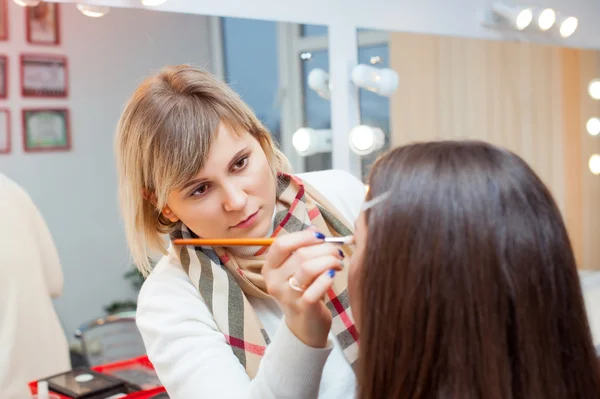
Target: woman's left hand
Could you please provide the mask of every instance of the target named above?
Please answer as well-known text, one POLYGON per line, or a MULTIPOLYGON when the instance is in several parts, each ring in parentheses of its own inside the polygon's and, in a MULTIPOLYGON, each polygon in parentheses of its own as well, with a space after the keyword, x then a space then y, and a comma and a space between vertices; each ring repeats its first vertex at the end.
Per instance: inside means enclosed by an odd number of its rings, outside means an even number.
POLYGON ((332 322, 332 316, 323 299, 327 291, 331 288, 336 269, 341 271, 343 255, 337 246, 323 242, 324 236, 313 229, 285 235, 277 238, 269 250, 262 272, 267 286, 267 290, 279 303, 285 316, 286 322, 290 330, 303 342, 307 345, 318 348, 325 347, 332 322))

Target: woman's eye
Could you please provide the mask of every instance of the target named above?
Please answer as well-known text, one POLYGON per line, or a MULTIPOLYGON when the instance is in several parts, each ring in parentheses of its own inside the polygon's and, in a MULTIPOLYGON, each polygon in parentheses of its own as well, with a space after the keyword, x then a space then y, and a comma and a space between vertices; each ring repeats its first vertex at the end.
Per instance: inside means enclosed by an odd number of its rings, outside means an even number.
POLYGON ((200 186, 192 193, 192 196, 200 196, 204 194, 207 190, 208 189, 208 185, 204 184, 200 186))
POLYGON ((248 156, 245 156, 241 158, 234 164, 234 169, 240 169, 246 166, 248 162, 248 156))

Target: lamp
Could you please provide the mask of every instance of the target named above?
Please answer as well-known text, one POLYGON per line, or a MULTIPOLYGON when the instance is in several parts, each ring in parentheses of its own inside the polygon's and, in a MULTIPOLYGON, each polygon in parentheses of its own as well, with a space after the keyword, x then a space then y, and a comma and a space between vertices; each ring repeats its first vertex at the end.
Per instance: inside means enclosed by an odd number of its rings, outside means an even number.
POLYGON ((80 12, 86 16, 90 17, 97 18, 101 17, 107 14, 110 10, 109 6, 104 6, 84 4, 77 4, 76 7, 80 12))
POLYGON ((554 10, 550 8, 543 9, 537 9, 535 10, 537 25, 541 31, 546 31, 550 29, 554 25, 556 21, 556 14, 554 10))
POLYGON ((349 142, 351 150, 357 154, 362 156, 367 155, 382 148, 385 143, 385 133, 379 128, 363 125, 358 125, 351 130, 349 137, 349 142))
POLYGON ((596 154, 593 154, 590 158, 588 164, 590 170, 592 174, 596 175, 600 174, 600 155, 596 154))
POLYGON ((519 30, 523 30, 529 26, 533 19, 533 12, 531 8, 527 7, 513 6, 500 3, 493 3, 489 9, 487 9, 484 15, 484 19, 483 24, 494 27, 499 26, 504 26, 519 30))
POLYGON ((352 69, 352 81, 356 86, 376 93, 383 96, 389 97, 394 93, 398 86, 398 75, 394 70, 387 68, 379 68, 364 64, 359 64, 352 69))
POLYGON ((578 18, 571 16, 566 17, 560 17, 558 20, 559 32, 562 37, 566 38, 572 35, 576 30, 578 26, 578 18))
POLYGON ((38 5, 42 1, 40 0, 12 0, 18 5, 24 7, 34 7, 38 5))
POLYGON ((600 100, 600 79, 596 78, 591 81, 590 82, 588 86, 588 92, 591 97, 596 100, 600 100))
POLYGON ((332 130, 317 130, 309 128, 300 128, 292 135, 292 144, 296 151, 302 156, 307 156, 325 152, 331 152, 332 148, 332 130))
POLYGON ((321 97, 328 100, 330 99, 331 89, 329 78, 329 74, 321 68, 315 68, 317 69, 312 69, 308 75, 308 86, 313 90, 321 97))
POLYGON ((166 2, 168 0, 141 0, 142 5, 150 7, 157 6, 162 4, 166 2))
POLYGON ((586 125, 586 129, 589 135, 596 136, 600 133, 600 119, 597 117, 592 117, 587 121, 586 125))

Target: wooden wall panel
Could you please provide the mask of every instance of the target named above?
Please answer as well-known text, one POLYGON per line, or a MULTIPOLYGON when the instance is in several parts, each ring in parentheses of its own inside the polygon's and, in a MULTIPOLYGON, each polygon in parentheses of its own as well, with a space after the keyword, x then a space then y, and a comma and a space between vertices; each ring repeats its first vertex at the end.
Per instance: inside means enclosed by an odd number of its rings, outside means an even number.
POLYGON ((419 141, 442 139, 480 139, 511 149, 529 163, 551 190, 565 218, 580 267, 600 269, 600 245, 595 244, 595 235, 600 234, 600 177, 590 174, 587 164, 590 155, 595 152, 600 153, 600 137, 590 137, 585 131, 585 121, 593 114, 600 116, 600 102, 589 100, 586 87, 595 74, 600 77, 600 53, 527 43, 492 41, 400 33, 392 33, 390 40, 390 66, 400 74, 400 87, 391 100, 391 138, 393 146, 419 141))

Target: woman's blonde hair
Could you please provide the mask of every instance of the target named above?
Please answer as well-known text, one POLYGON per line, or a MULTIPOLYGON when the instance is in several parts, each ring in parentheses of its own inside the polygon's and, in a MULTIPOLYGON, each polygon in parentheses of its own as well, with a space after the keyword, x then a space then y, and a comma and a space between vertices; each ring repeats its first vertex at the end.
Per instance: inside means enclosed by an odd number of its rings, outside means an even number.
POLYGON ((181 186, 201 170, 220 124, 224 123, 237 133, 248 132, 258 140, 270 163, 273 172, 290 172, 289 161, 276 147, 269 132, 252 111, 230 87, 207 72, 187 65, 165 67, 157 74, 145 80, 137 89, 126 105, 118 125, 115 145, 119 183, 119 197, 127 239, 135 264, 144 276, 151 271, 149 249, 166 254, 165 242, 162 235, 170 233, 177 227, 177 223, 172 223, 161 214, 161 210, 165 205, 169 192, 181 186))

